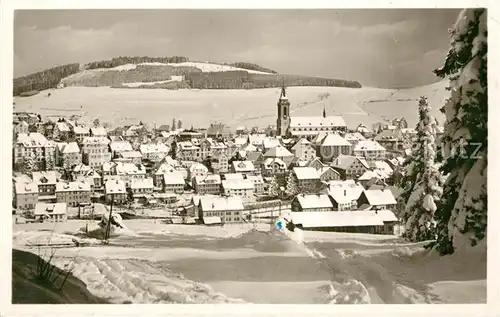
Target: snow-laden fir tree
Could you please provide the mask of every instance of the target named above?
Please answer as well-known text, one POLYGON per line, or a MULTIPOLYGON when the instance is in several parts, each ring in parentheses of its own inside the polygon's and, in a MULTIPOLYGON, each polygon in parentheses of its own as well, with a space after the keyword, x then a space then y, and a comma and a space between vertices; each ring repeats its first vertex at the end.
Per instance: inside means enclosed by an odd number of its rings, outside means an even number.
POLYGON ((412 148, 411 155, 407 157, 401 169, 403 175, 399 181, 398 184, 403 190, 398 198, 398 202, 402 209, 401 211, 400 218, 403 224, 406 223, 411 215, 411 211, 406 208, 408 202, 418 183, 425 169, 424 160, 425 162, 424 155, 426 155, 425 144, 427 143, 426 132, 424 128, 429 119, 429 112, 427 100, 423 96, 419 101, 418 107, 419 117, 419 122, 416 127, 417 139, 412 148))
POLYGON ((34 152, 29 152, 29 154, 25 157, 24 162, 24 170, 29 174, 30 174, 35 171, 37 171, 37 160, 34 152))
POLYGON ((440 200, 442 193, 442 176, 436 164, 436 146, 435 135, 436 127, 434 118, 430 114, 431 109, 425 97, 421 97, 419 104, 419 114, 420 120, 417 126, 417 146, 412 155, 415 170, 412 171, 416 177, 403 213, 405 229, 404 237, 411 241, 421 241, 430 240, 435 238, 435 227, 434 214, 436 210, 436 202, 440 200))
POLYGON ((487 11, 483 9, 465 9, 461 13, 451 33, 451 47, 446 57, 443 67, 434 71, 439 77, 449 77, 451 96, 441 110, 446 116, 443 139, 443 163, 442 170, 447 177, 443 190, 443 198, 438 205, 435 217, 437 222, 437 240, 434 245, 441 254, 448 254, 467 246, 473 246, 481 242, 482 247, 486 248, 487 220, 487 126, 488 117, 487 94, 487 11))
POLYGON ((270 185, 269 183, 268 193, 270 197, 278 197, 280 193, 280 188, 276 175, 272 178, 270 185))
POLYGON ((287 179, 286 187, 285 192, 288 197, 292 197, 298 194, 299 192, 297 181, 293 173, 291 172, 289 172, 287 179))

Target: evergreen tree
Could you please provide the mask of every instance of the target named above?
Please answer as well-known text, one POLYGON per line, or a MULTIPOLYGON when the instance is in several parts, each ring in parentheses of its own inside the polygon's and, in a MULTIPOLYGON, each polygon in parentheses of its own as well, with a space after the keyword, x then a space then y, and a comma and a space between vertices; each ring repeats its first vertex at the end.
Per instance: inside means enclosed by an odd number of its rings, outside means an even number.
POLYGON ((37 171, 37 161, 34 152, 29 152, 24 161, 25 167, 24 165, 24 170, 29 174, 30 174, 35 171, 37 171))
POLYGON ((297 182, 292 172, 289 172, 288 176, 287 181, 285 192, 287 196, 292 197, 298 194, 299 192, 299 190, 297 182))
POLYGON ((176 127, 177 127, 176 123, 176 119, 174 118, 173 118, 171 127, 171 131, 175 131, 176 127))
POLYGON ((482 241, 486 242, 487 228, 487 131, 488 112, 487 99, 488 95, 487 84, 487 10, 479 8, 462 10, 451 34, 451 47, 446 57, 443 67, 434 71, 439 76, 450 79, 451 96, 441 110, 446 116, 443 139, 443 163, 442 170, 447 177, 443 190, 443 199, 439 202, 435 216, 437 223, 437 241, 432 245, 442 254, 449 254, 460 248, 477 244, 482 241))
POLYGON ((182 129, 182 121, 179 119, 177 123, 177 127, 178 129, 182 129))
POLYGON ((93 127, 99 127, 100 125, 100 121, 97 117, 93 122, 93 127))
POLYGON ((53 155, 46 155, 45 158, 45 170, 53 170, 55 166, 55 159, 53 155))
POLYGON ((425 97, 421 97, 419 104, 419 114, 420 120, 417 126, 417 145, 416 149, 411 156, 413 164, 413 169, 410 175, 414 179, 407 179, 408 186, 405 190, 405 196, 410 194, 403 213, 403 219, 405 226, 405 230, 404 237, 411 241, 421 241, 435 239, 435 232, 434 213, 436 210, 436 206, 435 202, 441 198, 442 190, 441 174, 435 164, 436 156, 435 129, 435 120, 430 114, 430 107, 425 97))
POLYGON ((268 192, 269 196, 275 198, 275 197, 279 197, 280 192, 280 188, 276 175, 274 175, 270 184, 269 185, 268 192))

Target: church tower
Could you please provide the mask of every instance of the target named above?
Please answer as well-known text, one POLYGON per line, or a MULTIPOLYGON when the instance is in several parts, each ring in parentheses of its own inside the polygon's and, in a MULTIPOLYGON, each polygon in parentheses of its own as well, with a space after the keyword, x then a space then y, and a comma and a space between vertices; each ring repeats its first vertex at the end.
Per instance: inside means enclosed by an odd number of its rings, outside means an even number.
POLYGON ((278 110, 277 127, 277 136, 285 136, 287 132, 288 128, 290 124, 290 103, 286 95, 286 92, 284 80, 281 89, 281 93, 277 105, 278 110))

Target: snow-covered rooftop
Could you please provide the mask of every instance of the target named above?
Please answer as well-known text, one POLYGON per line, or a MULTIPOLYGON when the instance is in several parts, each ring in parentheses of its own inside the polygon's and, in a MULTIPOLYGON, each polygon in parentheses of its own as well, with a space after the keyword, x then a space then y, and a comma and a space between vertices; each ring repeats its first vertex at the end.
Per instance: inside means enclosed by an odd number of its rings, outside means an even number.
POLYGON ((216 174, 208 174, 210 175, 202 176, 204 175, 199 175, 195 176, 195 180, 194 181, 195 183, 200 185, 203 184, 221 184, 221 179, 220 175, 216 174))
POLYGON ((185 184, 184 176, 183 175, 180 171, 175 170, 173 171, 166 172, 162 175, 164 175, 164 181, 166 185, 176 185, 185 184))
POLYGON ((329 116, 325 117, 321 116, 301 117, 295 117, 291 116, 290 119, 290 127, 293 128, 316 127, 347 127, 343 117, 339 116, 329 116))
POLYGON ((123 158, 131 158, 129 159, 138 158, 142 158, 142 156, 141 152, 137 151, 123 151, 125 152, 120 152, 120 156, 123 158))
POLYGON ((328 133, 326 137, 322 140, 321 145, 322 146, 351 146, 351 143, 350 143, 344 138, 338 134, 334 133, 328 133))
POLYGON ((385 151, 386 149, 376 141, 370 140, 361 140, 355 145, 354 150, 355 151, 385 151))
POLYGON ((227 179, 222 181, 222 185, 224 189, 254 189, 254 184, 251 180, 245 179, 239 180, 233 179, 227 180, 227 179))
POLYGON ((367 226, 382 226, 385 221, 394 221, 395 217, 391 217, 390 213, 393 215, 392 211, 387 210, 382 213, 373 211, 346 211, 324 212, 292 212, 291 217, 294 224, 301 224, 304 228, 331 227, 344 227, 367 226))
POLYGON ((275 157, 279 158, 284 157, 293 157, 294 155, 283 146, 279 144, 279 145, 276 146, 268 150, 264 155, 266 157, 275 157))
POLYGON ((204 196, 200 198, 200 207, 204 212, 209 211, 231 211, 242 210, 244 209, 242 200, 239 196, 225 197, 218 197, 204 196))
POLYGON ((16 182, 15 185, 15 190, 16 194, 37 194, 38 192, 38 184, 34 182, 16 182))
POLYGON ((266 158, 263 163, 264 168, 267 169, 271 169, 273 164, 278 164, 280 168, 285 169, 286 169, 287 166, 285 162, 279 158, 266 158))
POLYGON ((333 208, 333 205, 330 199, 327 194, 313 195, 307 195, 301 194, 296 197, 300 205, 303 209, 320 208, 333 208))
POLYGON ((86 191, 90 191, 91 189, 89 184, 81 182, 58 182, 56 185, 56 192, 73 192, 77 191, 81 192, 86 191))
POLYGON ((82 141, 83 146, 84 145, 91 144, 96 144, 107 145, 111 142, 110 141, 107 137, 103 136, 92 136, 88 137, 84 137, 82 141))
POLYGON ((38 172, 33 172, 32 175, 34 181, 38 183, 38 185, 53 184, 57 183, 57 179, 56 172, 54 171, 40 171, 38 172))
POLYGON ((294 167, 293 170, 294 174, 296 175, 297 179, 302 180, 316 179, 320 179, 320 176, 318 172, 315 168, 311 167, 294 167))
POLYGON ((239 173, 240 172, 251 172, 255 171, 255 168, 253 162, 249 161, 233 161, 232 164, 235 171, 235 172, 239 173))
POLYGON ((154 188, 153 179, 151 178, 146 178, 142 179, 132 179, 130 186, 133 189, 152 189, 154 188))
POLYGON ((368 201, 368 202, 371 206, 388 205, 394 205, 397 203, 392 193, 389 189, 379 189, 375 190, 368 190, 364 191, 364 193, 368 201))
POLYGON ((118 152, 133 151, 133 148, 130 142, 128 141, 111 141, 110 143, 110 147, 113 152, 118 152))
POLYGON ((106 194, 124 194, 126 193, 125 182, 119 179, 108 179, 105 183, 105 188, 106 194))
POLYGON ((39 216, 40 215, 62 215, 66 214, 67 210, 67 204, 65 203, 37 203, 35 207, 34 214, 35 215, 39 216))
POLYGON ((167 153, 169 152, 169 148, 163 143, 150 143, 146 144, 141 144, 140 147, 140 151, 142 154, 159 153, 167 153))

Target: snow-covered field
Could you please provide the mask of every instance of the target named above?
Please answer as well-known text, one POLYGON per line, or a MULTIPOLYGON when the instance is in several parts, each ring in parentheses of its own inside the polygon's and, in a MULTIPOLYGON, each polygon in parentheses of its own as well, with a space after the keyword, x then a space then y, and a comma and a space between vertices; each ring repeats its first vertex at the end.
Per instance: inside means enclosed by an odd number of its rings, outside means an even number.
POLYGON ((175 82, 175 81, 179 82, 183 80, 183 76, 171 76, 171 79, 169 80, 160 81, 148 82, 140 82, 124 83, 121 85, 128 87, 135 88, 133 87, 148 86, 152 86, 156 84, 159 84, 171 82, 175 82))
POLYGON ((227 65, 223 65, 214 63, 198 62, 167 63, 153 62, 146 62, 148 63, 130 64, 126 64, 122 65, 112 68, 103 68, 93 69, 89 71, 125 71, 129 70, 136 69, 138 65, 157 66, 187 67, 194 67, 199 69, 203 72, 216 72, 239 71, 245 71, 249 73, 260 74, 265 74, 270 75, 270 73, 251 70, 235 67, 227 65))
MULTIPOLYGON (((212 227, 177 225, 166 225, 154 220, 123 220, 125 226, 136 234, 111 239, 109 246, 101 245, 98 240, 88 239, 80 241, 95 245, 85 247, 58 248, 55 260, 58 266, 74 265, 74 275, 84 281, 92 294, 104 297, 115 303, 166 303, 171 302, 190 303, 240 302, 263 303, 416 303, 484 303, 486 299, 486 257, 481 254, 459 254, 443 257, 424 251, 421 244, 408 244, 394 236, 337 233, 287 232, 283 233, 269 232, 270 224, 259 223, 254 231, 251 224, 239 224, 222 227, 212 227)), ((13 224, 13 246, 36 253, 42 251, 25 245, 50 239, 59 243, 72 241, 75 237, 70 235, 86 224, 85 220, 55 224, 13 224)))
MULTIPOLYGON (((141 120, 146 123, 159 125, 171 122, 173 116, 182 120, 184 124, 204 127, 208 126, 210 120, 220 120, 231 127, 244 126, 263 126, 276 123, 276 103, 280 92, 278 88, 243 90, 192 90, 186 89, 174 90, 152 89, 116 89, 105 87, 69 87, 47 91, 30 97, 14 97, 16 111, 33 111, 45 116, 54 116, 81 115, 91 120, 98 117, 101 122, 107 122, 114 126, 129 124, 135 124, 141 120), (47 92, 51 92, 51 97, 47 97, 47 92)), ((298 116, 321 115, 325 106, 328 115, 342 115, 348 126, 354 129, 361 122, 371 128, 372 124, 399 117, 405 117, 410 127, 414 127, 418 119, 417 105, 419 96, 426 95, 434 115, 443 125, 444 119, 439 110, 450 93, 444 90, 447 85, 445 80, 431 85, 399 90, 364 87, 359 89, 331 87, 289 87, 286 92, 291 102, 291 115, 298 116), (328 99, 320 100, 320 95, 329 94, 328 99)))

